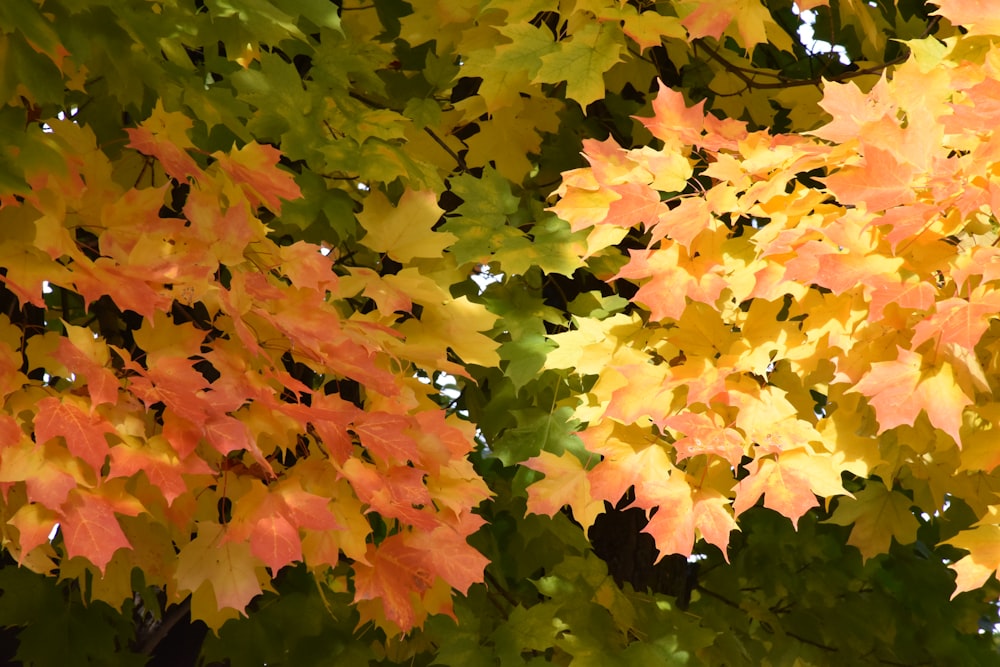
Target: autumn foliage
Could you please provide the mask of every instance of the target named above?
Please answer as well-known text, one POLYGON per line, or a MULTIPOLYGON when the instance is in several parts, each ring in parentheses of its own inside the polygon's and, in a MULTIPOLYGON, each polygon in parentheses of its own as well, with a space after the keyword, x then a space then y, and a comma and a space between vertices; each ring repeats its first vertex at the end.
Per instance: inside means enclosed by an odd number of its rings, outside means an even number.
POLYGON ((0 481, 3 547, 0 616, 26 665, 171 661, 161 641, 187 613, 212 631, 196 648, 205 664, 537 664, 813 664, 975 664, 997 658, 991 635, 999 592, 1000 320, 1000 138, 1000 7, 970 0, 863 2, 673 2, 251 2, 73 3, 14 0, 0 9, 0 307, 0 481), (852 60, 812 52, 795 34, 808 11, 852 60), (40 639, 59 624, 101 627, 70 656, 40 639))

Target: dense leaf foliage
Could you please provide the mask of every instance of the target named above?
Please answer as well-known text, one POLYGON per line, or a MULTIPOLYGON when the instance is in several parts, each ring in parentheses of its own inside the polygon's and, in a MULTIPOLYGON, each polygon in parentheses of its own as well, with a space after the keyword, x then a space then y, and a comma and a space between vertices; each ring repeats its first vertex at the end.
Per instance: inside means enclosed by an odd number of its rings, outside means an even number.
POLYGON ((1000 96, 1000 10, 974 0, 661 2, 578 1, 138 0, 6 0, 0 8, 0 481, 4 560, 0 569, 0 617, 12 658, 33 665, 150 664, 693 665, 994 664, 1000 534, 998 475, 1000 297, 997 242, 1000 173, 995 124, 1000 96), (799 39, 803 24, 828 44, 799 39))

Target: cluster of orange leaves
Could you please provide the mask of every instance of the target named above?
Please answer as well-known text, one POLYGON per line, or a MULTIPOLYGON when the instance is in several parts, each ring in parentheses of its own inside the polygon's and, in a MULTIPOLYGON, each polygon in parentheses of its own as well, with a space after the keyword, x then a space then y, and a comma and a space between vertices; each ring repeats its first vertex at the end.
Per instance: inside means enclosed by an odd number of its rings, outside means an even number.
POLYGON ((680 94, 661 86, 652 117, 640 120, 663 146, 623 149, 612 140, 584 142, 589 167, 566 173, 553 210, 577 230, 589 229, 588 253, 613 252, 630 228, 640 228, 648 239, 608 281, 627 280, 638 286, 634 311, 602 320, 576 318, 574 330, 553 337, 559 346, 546 364, 598 377, 577 408, 590 460, 544 453, 526 464, 547 475, 530 489, 529 510, 550 514, 565 502, 584 525, 634 487, 635 505, 653 514, 647 528, 661 553, 690 554, 699 537, 725 551, 739 515, 759 501, 796 522, 822 499, 837 498, 831 522, 854 526, 850 538, 866 558, 887 551, 891 539, 912 544, 919 525, 912 508, 932 515, 956 497, 968 504, 982 521, 949 541, 972 553, 955 564, 959 592, 980 586, 1000 564, 997 430, 1000 420, 1000 262, 995 211, 1000 210, 1000 135, 996 131, 1000 81, 1000 52, 988 36, 1000 23, 1000 14, 964 16, 968 3, 942 2, 941 14, 972 26, 962 37, 909 41, 910 58, 864 92, 854 83, 826 83, 822 104, 833 120, 807 135, 749 131, 744 122, 704 114, 700 104, 688 108, 680 94), (842 486, 843 474, 869 481, 853 495, 842 486))
POLYGON ((89 596, 118 605, 131 595, 133 568, 141 570, 145 584, 163 587, 173 603, 191 594, 193 614, 215 627, 244 609, 285 565, 300 561, 322 574, 347 555, 362 619, 405 631, 431 613, 450 613, 452 588, 464 591, 482 578, 486 559, 465 540, 483 521, 470 511, 490 493, 466 457, 474 445, 472 427, 448 416, 430 397, 434 389, 416 379, 414 367, 457 369, 447 358, 448 339, 419 329, 426 322, 449 321, 472 306, 414 278, 429 317, 407 323, 408 338, 394 328, 400 314, 415 309, 403 279, 393 282, 361 269, 338 276, 330 249, 303 242, 281 247, 268 237, 262 209, 280 215, 283 201, 301 195, 292 175, 277 166, 279 151, 253 142, 232 151, 200 155, 187 136, 191 121, 158 105, 152 116, 129 133, 130 144, 112 161, 87 128, 52 120, 48 142, 64 159, 64 166, 28 172, 30 191, 2 200, 0 254, 4 284, 24 302, 46 309, 46 282, 88 306, 104 298, 143 319, 133 331, 122 321, 105 331, 67 322, 31 337, 0 314, 0 472, 5 545, 25 566, 66 577, 92 575, 89 596), (348 379, 363 387, 363 407, 293 377, 289 364, 303 364, 325 382, 348 379), (165 210, 173 182, 189 187, 179 217, 165 210), (344 301, 365 292, 379 307, 364 316, 344 301), (374 540, 370 513, 377 513, 386 537, 374 540), (32 369, 46 369, 45 382, 26 377, 32 369), (49 538, 58 523, 62 547, 53 546, 49 538), (137 187, 147 179, 164 185, 137 187))

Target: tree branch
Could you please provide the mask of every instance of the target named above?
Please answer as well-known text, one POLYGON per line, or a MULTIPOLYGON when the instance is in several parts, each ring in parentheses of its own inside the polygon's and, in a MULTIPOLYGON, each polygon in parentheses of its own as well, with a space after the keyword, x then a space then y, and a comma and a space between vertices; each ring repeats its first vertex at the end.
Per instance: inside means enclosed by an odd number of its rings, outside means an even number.
POLYGON ((830 82, 839 82, 866 75, 880 73, 888 67, 905 61, 909 56, 908 52, 903 53, 896 57, 884 63, 866 68, 862 68, 826 78, 820 76, 808 79, 783 79, 780 75, 742 67, 730 62, 717 51, 709 46, 701 39, 696 39, 693 43, 696 49, 703 49, 706 54, 743 82, 747 89, 781 89, 805 86, 820 86, 824 80, 830 82), (755 78, 760 76, 768 76, 781 79, 775 82, 758 82, 755 78))
POLYGON ((159 625, 138 644, 138 651, 144 655, 150 655, 176 624, 190 611, 190 596, 181 603, 171 608, 169 612, 165 614, 163 619, 159 625))

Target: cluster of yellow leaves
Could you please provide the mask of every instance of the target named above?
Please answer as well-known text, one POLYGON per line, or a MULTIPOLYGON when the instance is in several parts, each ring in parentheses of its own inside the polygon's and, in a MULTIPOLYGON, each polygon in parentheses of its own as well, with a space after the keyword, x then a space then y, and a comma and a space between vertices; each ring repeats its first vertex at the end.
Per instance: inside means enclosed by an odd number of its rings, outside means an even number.
POLYGON ((164 587, 173 603, 191 594, 194 614, 214 627, 243 610, 284 566, 302 561, 319 572, 337 565, 343 553, 354 565, 363 617, 405 631, 431 613, 450 613, 451 592, 481 580, 486 559, 465 541, 482 521, 470 513, 489 493, 466 457, 474 445, 472 429, 442 411, 414 371, 461 370, 449 357, 449 347, 468 361, 497 364, 496 344, 475 331, 491 329, 495 318, 464 299, 451 299, 437 274, 459 271, 440 255, 450 236, 429 230, 440 214, 432 195, 407 191, 395 207, 373 195, 362 217, 368 245, 405 265, 397 275, 382 278, 371 271, 335 272, 336 253, 307 242, 278 246, 259 217, 262 207, 279 214, 283 201, 300 196, 293 175, 277 167, 278 150, 255 143, 201 157, 187 136, 191 120, 158 104, 152 116, 129 133, 130 146, 114 161, 97 146, 90 129, 54 119, 46 140, 65 159, 62 170, 28 172, 30 191, 2 200, 0 263, 6 270, 0 280, 25 303, 46 309, 50 321, 59 318, 45 301, 46 284, 94 309, 97 323, 50 322, 47 333, 26 332, 0 314, 0 479, 4 545, 21 563, 38 571, 91 578, 90 597, 118 605, 131 597, 133 568, 140 568, 147 584, 164 587), (136 188, 145 173, 189 188, 178 218, 162 208, 170 202, 170 185, 136 188), (363 386, 359 405, 323 388, 347 380, 363 386), (372 511, 394 532, 373 547, 372 511), (345 303, 361 293, 377 306, 365 315, 345 303), (291 371, 300 363, 321 383, 308 386, 291 371), (48 538, 57 523, 63 538, 58 549, 48 538))
MULTIPOLYGON (((635 312, 599 321, 576 318, 574 330, 553 337, 559 346, 546 364, 598 376, 576 411, 588 426, 581 436, 596 459, 587 471, 574 461, 544 457, 531 464, 542 472, 571 475, 576 492, 564 498, 582 523, 594 520, 593 500, 616 502, 633 486, 636 506, 657 511, 647 528, 661 552, 689 554, 698 536, 725 550, 735 517, 759 501, 795 522, 821 499, 839 496, 831 522, 854 526, 849 540, 867 557, 886 551, 891 537, 904 544, 915 540, 917 523, 911 508, 934 514, 952 497, 966 501, 982 522, 951 541, 972 553, 954 565, 961 591, 979 586, 1000 564, 996 554, 1000 451, 995 444, 1000 386, 1000 276, 996 244, 1000 201, 1000 158, 995 110, 1000 88, 1000 51, 983 32, 1000 14, 977 3, 979 14, 966 16, 972 3, 940 2, 943 17, 976 24, 968 35, 909 41, 910 57, 865 92, 853 83, 827 83, 821 105, 833 118, 809 136, 750 132, 740 120, 722 120, 685 105, 682 95, 662 86, 651 118, 641 120, 663 147, 625 150, 612 141, 584 143, 589 167, 565 174, 554 210, 577 230, 589 230, 588 253, 610 253, 630 228, 641 228, 647 240, 610 279, 636 283, 635 312), (843 472, 870 480, 853 496, 840 483, 843 472)), ((530 509, 549 514, 553 507, 542 485, 531 492, 530 509)))

